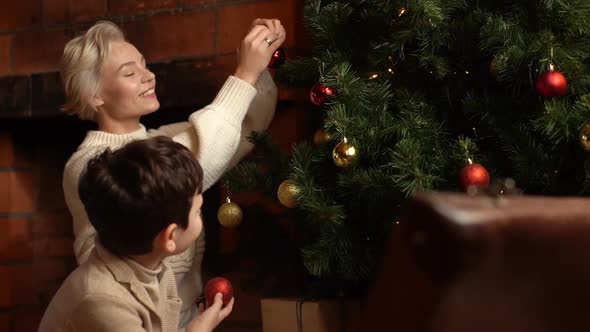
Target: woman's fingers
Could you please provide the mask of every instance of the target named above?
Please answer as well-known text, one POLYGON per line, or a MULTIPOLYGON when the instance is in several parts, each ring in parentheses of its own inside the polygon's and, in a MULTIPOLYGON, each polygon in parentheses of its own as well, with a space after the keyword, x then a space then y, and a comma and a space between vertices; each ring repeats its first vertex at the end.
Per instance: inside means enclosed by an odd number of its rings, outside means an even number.
POLYGON ((269 29, 262 25, 257 25, 251 29, 243 40, 244 43, 249 43, 256 39, 259 34, 264 32, 265 33, 269 33, 269 29))
POLYGON ((258 18, 253 21, 252 25, 252 29, 257 26, 262 25, 260 26, 265 26, 272 32, 278 35, 282 29, 282 25, 279 19, 268 19, 258 18))

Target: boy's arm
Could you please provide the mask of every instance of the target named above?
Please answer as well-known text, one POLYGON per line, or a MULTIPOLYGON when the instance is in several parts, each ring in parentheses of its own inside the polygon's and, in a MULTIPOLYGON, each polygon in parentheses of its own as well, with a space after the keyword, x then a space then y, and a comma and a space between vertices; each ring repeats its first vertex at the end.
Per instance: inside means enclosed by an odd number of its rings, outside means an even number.
POLYGON ((109 331, 146 332, 142 320, 137 312, 128 303, 112 297, 106 296, 95 296, 83 300, 72 313, 67 322, 68 331, 100 332, 109 331))

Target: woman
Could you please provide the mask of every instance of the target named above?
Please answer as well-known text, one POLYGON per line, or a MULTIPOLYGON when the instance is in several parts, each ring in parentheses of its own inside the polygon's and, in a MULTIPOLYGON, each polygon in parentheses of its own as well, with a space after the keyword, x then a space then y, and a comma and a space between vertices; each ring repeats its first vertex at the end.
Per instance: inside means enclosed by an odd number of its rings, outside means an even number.
MULTIPOLYGON (((78 179, 88 160, 107 148, 116 149, 132 141, 160 135, 168 136, 189 148, 201 164, 204 172, 203 191, 217 181, 227 168, 238 162, 253 146, 244 139, 250 132, 265 130, 273 117, 277 98, 276 86, 266 68, 273 53, 285 40, 285 31, 279 20, 257 19, 243 40, 239 49, 238 63, 233 75, 228 78, 212 103, 204 108, 190 115, 188 121, 164 126, 148 131, 140 122, 140 116, 154 112, 160 107, 155 91, 156 77, 146 66, 146 60, 134 46, 125 40, 123 33, 114 23, 102 21, 96 24, 84 34, 69 41, 65 47, 62 59, 61 72, 67 101, 64 110, 83 119, 95 120, 99 130, 89 131, 80 146, 67 162, 64 171, 63 186, 66 202, 72 215, 75 239, 74 250, 79 264, 85 261, 94 246, 95 231, 90 224, 78 194, 78 179)), ((168 258, 166 262, 174 272, 178 287, 178 292, 183 301, 180 328, 185 327, 197 311, 196 300, 203 290, 200 272, 205 237, 201 236, 192 247, 180 254, 168 258)))

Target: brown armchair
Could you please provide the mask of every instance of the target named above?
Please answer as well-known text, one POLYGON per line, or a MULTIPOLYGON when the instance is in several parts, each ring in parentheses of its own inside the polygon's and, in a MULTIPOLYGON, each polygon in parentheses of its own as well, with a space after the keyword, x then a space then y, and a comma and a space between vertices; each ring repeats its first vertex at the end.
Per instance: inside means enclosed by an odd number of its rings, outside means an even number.
POLYGON ((513 332, 563 332, 590 331, 590 199, 514 196, 495 198, 442 193, 424 193, 416 196, 411 200, 406 214, 389 245, 379 274, 368 297, 363 313, 363 321, 367 331, 489 332, 494 331, 513 332))

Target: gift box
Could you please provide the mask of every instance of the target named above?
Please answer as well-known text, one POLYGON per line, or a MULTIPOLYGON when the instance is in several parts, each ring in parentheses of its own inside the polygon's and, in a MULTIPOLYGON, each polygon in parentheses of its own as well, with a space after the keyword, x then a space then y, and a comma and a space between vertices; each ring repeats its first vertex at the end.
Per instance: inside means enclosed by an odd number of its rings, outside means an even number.
POLYGON ((360 305, 359 301, 349 300, 305 300, 294 298, 263 298, 261 301, 262 320, 263 332, 356 332, 360 331, 359 327, 360 321, 360 305))

